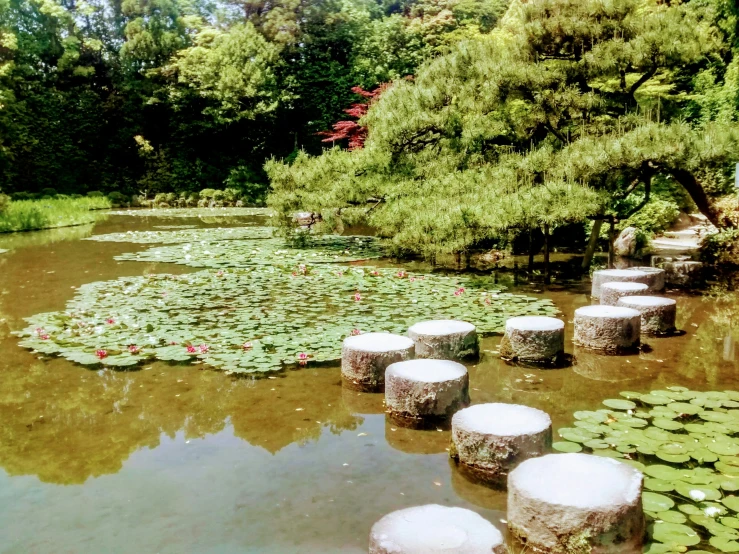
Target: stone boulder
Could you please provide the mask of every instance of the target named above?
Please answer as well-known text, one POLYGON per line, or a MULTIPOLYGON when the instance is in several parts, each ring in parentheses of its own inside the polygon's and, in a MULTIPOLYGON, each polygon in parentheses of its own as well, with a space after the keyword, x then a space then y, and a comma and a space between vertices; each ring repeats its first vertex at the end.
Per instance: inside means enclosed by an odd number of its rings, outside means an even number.
POLYGON ((623 256, 630 257, 635 255, 638 249, 637 240, 637 228, 630 226, 621 231, 614 243, 614 253, 618 256, 623 256))

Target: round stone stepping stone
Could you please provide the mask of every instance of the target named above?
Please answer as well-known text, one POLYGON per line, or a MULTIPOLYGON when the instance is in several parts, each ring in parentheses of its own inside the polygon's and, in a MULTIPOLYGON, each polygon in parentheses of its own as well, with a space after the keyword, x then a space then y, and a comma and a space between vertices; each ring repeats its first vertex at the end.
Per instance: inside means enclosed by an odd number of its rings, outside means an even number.
POLYGON ((666 273, 664 269, 648 266, 635 266, 626 269, 633 271, 637 271, 645 273, 649 275, 649 279, 646 283, 648 286, 650 291, 655 292, 659 292, 664 289, 666 280, 666 273))
POLYGON ((593 273, 592 279, 591 296, 595 298, 600 298, 601 294, 601 288, 604 283, 613 282, 635 282, 649 285, 654 279, 651 275, 645 272, 631 269, 610 269, 608 270, 598 270, 593 273))
POLYGON ((408 329, 408 335, 415 343, 416 358, 430 358, 447 360, 471 358, 479 356, 479 342, 475 326, 467 322, 456 320, 435 320, 416 323, 408 329))
POLYGON ((389 333, 367 333, 348 337, 343 341, 341 373, 343 386, 351 389, 368 392, 375 392, 382 391, 384 384, 384 377, 386 368, 393 363, 414 358, 415 347, 414 342, 410 338, 389 333))
POLYGON ((675 332, 676 310, 676 301, 668 298, 651 296, 632 296, 621 298, 617 305, 628 308, 636 310, 641 314, 641 333, 649 335, 653 335, 670 334, 675 332))
POLYGON ((564 354, 564 321, 552 317, 534 316, 524 316, 507 319, 505 326, 505 333, 500 345, 501 356, 506 359, 517 361, 535 363, 557 363, 564 354))
POLYGON ((641 498, 643 476, 636 468, 610 458, 578 453, 568 454, 553 454, 527 460, 511 472, 508 481, 508 525, 513 535, 533 552, 613 554, 638 554, 642 553, 645 524, 641 498))
POLYGON ((649 288, 646 284, 629 282, 609 282, 602 285, 601 289, 600 304, 615 306, 620 298, 626 296, 630 296, 643 295, 649 293, 649 288))
POLYGON ((526 459, 541 456, 550 452, 552 443, 552 424, 550 416, 541 410, 521 405, 501 403, 486 403, 459 410, 452 418, 452 442, 449 455, 459 462, 462 471, 474 478, 497 487, 504 487, 510 471, 526 459))
POLYGON ((398 510, 385 516, 375 523, 371 529, 369 543, 369 554, 504 554, 508 552, 502 534, 496 527, 476 513, 467 509, 430 504, 398 510))
POLYGON ((392 419, 407 427, 420 428, 436 425, 447 420, 459 409, 469 403, 468 371, 464 365, 448 360, 416 359, 392 364, 387 369, 385 375, 385 398, 386 408, 392 419))
POLYGON ((632 351, 638 347, 640 342, 640 335, 641 313, 631 308, 612 306, 592 305, 579 308, 575 311, 573 340, 576 345, 609 353, 618 353, 632 351))

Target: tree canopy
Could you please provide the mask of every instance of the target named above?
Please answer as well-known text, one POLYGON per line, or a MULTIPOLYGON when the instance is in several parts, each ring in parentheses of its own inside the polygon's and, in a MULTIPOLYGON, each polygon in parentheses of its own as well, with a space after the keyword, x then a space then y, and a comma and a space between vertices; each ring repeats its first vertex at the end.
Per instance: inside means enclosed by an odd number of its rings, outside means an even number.
POLYGON ((650 200, 652 188, 683 189, 698 209, 719 226, 732 224, 716 208, 713 198, 729 190, 739 147, 737 5, 727 0, 694 0, 665 2, 654 0, 513 0, 493 32, 455 43, 449 52, 424 64, 412 80, 396 80, 361 120, 369 132, 363 149, 351 151, 336 148, 317 157, 302 152, 293 162, 271 161, 267 167, 274 191, 270 200, 289 224, 289 213, 301 208, 320 213, 331 227, 363 219, 401 248, 429 255, 463 251, 512 231, 584 221, 588 217, 626 218, 650 200))

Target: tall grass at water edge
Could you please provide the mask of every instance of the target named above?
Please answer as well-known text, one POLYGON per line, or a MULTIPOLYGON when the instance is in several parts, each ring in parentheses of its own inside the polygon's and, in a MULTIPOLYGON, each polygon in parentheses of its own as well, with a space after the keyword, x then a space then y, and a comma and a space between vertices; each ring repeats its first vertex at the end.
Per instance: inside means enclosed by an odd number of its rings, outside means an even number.
POLYGON ((112 207, 109 199, 105 197, 84 197, 82 198, 58 198, 38 200, 29 200, 11 201, 4 208, 0 207, 0 233, 36 230, 79 225, 95 222, 98 217, 93 210, 108 209, 112 207))

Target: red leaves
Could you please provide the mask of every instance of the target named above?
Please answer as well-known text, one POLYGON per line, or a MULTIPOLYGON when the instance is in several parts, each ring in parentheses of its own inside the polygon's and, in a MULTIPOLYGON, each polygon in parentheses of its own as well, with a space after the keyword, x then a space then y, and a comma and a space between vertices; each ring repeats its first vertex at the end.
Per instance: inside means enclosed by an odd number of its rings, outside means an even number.
MULTIPOLYGON (((348 146, 349 150, 355 150, 363 148, 367 135, 367 128, 352 120, 342 120, 334 124, 331 131, 322 131, 315 134, 325 137, 321 142, 334 142, 342 140, 348 140, 348 146)), ((367 112, 372 103, 390 86, 390 83, 384 83, 371 91, 367 91, 358 86, 352 87, 352 92, 368 100, 363 103, 354 103, 349 108, 344 110, 345 113, 358 120, 362 118, 367 112)))

